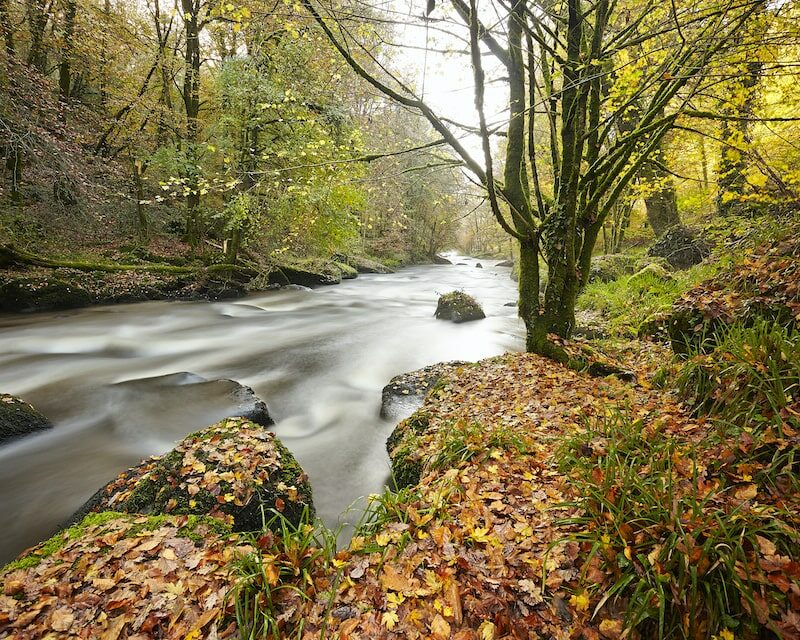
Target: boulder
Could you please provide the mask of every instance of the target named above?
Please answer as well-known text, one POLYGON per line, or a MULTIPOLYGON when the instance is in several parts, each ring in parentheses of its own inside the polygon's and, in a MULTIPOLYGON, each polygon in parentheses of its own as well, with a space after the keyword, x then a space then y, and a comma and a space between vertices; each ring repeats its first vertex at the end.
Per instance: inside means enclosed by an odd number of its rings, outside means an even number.
POLYGON ((477 263, 475 266, 476 268, 483 269, 483 265, 481 263, 477 263))
POLYGON ((33 406, 13 396, 6 394, 0 394, 0 445, 12 439, 52 427, 50 421, 33 408, 33 406))
POLYGON ((637 272, 628 279, 628 286, 640 286, 645 284, 649 281, 657 281, 666 282, 675 280, 674 276, 666 269, 657 263, 653 263, 646 266, 637 272))
POLYGON ((248 548, 220 520, 194 517, 146 517, 117 513, 91 514, 78 524, 35 547, 0 571, 0 638, 222 638, 230 622, 225 617, 228 593, 237 579, 229 564, 235 556, 248 554, 248 548))
POLYGON ((500 262, 499 262, 494 266, 498 267, 509 267, 513 268, 515 264, 513 260, 504 260, 500 262))
POLYGON ((0 310, 21 313, 79 308, 92 304, 94 300, 91 294, 81 287, 55 278, 43 276, 33 276, 13 279, 0 286, 0 310))
POLYGON ((358 271, 353 267, 343 262, 339 262, 335 261, 333 264, 340 272, 341 279, 355 279, 358 275, 358 271))
MULTIPOLYGON (((113 510, 148 515, 206 515, 221 519, 232 525, 235 531, 258 531, 273 518, 273 510, 279 512, 294 525, 313 515, 314 510, 308 478, 295 459, 274 434, 263 426, 243 418, 229 418, 186 437, 168 454, 152 457, 122 473, 95 494, 74 517, 73 522, 87 513, 113 510)), ((273 525, 279 531, 280 522, 273 525)))
POLYGON ((456 323, 466 322, 486 318, 485 314, 479 303, 472 297, 461 291, 454 291, 440 296, 434 316, 439 319, 450 320, 456 323))
POLYGON ((469 363, 462 361, 451 361, 428 366, 418 370, 398 375, 392 378, 382 391, 381 418, 399 421, 406 418, 423 405, 425 395, 444 377, 469 363))
POLYGON ((310 265, 307 267, 302 267, 298 265, 291 266, 282 266, 281 270, 285 276, 289 283, 310 287, 325 285, 339 284, 342 278, 340 270, 327 268, 323 265, 310 265))
POLYGON ((359 273, 376 273, 383 274, 394 273, 394 270, 378 261, 362 256, 353 256, 337 254, 332 259, 337 262, 345 264, 353 268, 359 273))
POLYGON ((266 427, 274 424, 266 404, 251 388, 229 379, 210 380, 189 372, 178 372, 161 376, 134 379, 113 384, 109 388, 106 402, 119 409, 112 418, 114 426, 123 432, 142 432, 142 414, 167 417, 183 426, 179 435, 195 430, 211 422, 230 417, 241 417, 266 427), (172 407, 178 408, 174 416, 172 407))
POLYGON ((448 259, 438 254, 435 254, 432 259, 432 260, 434 264, 445 265, 452 265, 453 263, 448 259))
POLYGON ((588 282, 592 283, 595 282, 610 282, 635 272, 635 266, 636 259, 632 256, 625 254, 605 254, 607 255, 596 256, 592 258, 588 282))
POLYGON ((660 257, 666 259, 675 269, 686 269, 697 264, 710 255, 710 247, 699 235, 696 231, 682 225, 675 225, 667 230, 648 250, 648 256, 660 257))

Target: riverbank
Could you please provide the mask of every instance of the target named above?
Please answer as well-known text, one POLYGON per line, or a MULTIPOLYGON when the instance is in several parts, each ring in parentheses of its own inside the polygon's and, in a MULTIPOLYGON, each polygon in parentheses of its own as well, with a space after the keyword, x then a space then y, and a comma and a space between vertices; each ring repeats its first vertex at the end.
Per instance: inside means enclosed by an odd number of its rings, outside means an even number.
MULTIPOLYGON (((260 540, 225 538, 230 549, 239 544, 238 560, 231 557, 227 585, 236 596, 214 616, 195 615, 194 625, 180 625, 181 633, 208 638, 235 623, 240 634, 272 632, 279 637, 445 638, 560 637, 608 638, 635 637, 755 637, 763 628, 775 637, 794 637, 800 592, 797 558, 800 499, 766 460, 795 441, 754 433, 733 445, 713 420, 694 417, 673 390, 652 387, 658 363, 665 361, 665 350, 656 345, 636 344, 637 357, 624 368, 635 370, 635 381, 588 376, 532 354, 505 355, 456 369, 434 387, 420 410, 396 427, 388 446, 395 476, 402 486, 372 498, 371 507, 348 547, 336 554, 323 533, 316 538, 306 524, 260 540)), ((13 624, 31 611, 15 594, 27 578, 17 570, 12 580, 5 571, 5 599, 0 599, 0 623, 13 624)), ((117 613, 126 616, 113 637, 141 636, 144 618, 126 614, 125 603, 117 613)), ((69 546, 69 554, 96 553, 97 533, 69 546)), ((71 615, 82 586, 62 607, 59 620, 71 615)), ((197 607, 195 591, 184 592, 187 610, 197 607)), ((135 543, 152 547, 141 535, 135 543)), ((35 615, 22 628, 37 624, 35 615)))
POLYGON ((144 251, 135 251, 110 257, 50 258, 33 254, 6 245, 0 248, 0 311, 20 313, 72 309, 101 304, 116 304, 160 300, 219 300, 239 298, 252 292, 273 289, 291 285, 310 287, 338 284, 343 280, 357 277, 359 273, 392 273, 392 268, 369 257, 337 255, 330 259, 285 260, 269 264, 248 262, 233 264, 218 263, 209 264, 179 255, 159 255, 144 251))

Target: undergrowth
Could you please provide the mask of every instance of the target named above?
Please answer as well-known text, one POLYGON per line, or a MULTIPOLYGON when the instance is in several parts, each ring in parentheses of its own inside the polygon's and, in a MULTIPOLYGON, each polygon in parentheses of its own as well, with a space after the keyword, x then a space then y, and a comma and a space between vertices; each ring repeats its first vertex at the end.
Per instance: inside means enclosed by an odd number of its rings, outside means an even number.
POLYGON ((662 428, 655 428, 618 413, 566 442, 560 451, 561 469, 574 481, 580 515, 564 524, 579 525, 582 531, 577 537, 586 553, 583 578, 587 589, 603 596, 594 613, 604 607, 626 611, 625 627, 645 638, 765 637, 781 637, 776 621, 791 608, 789 591, 791 558, 798 558, 800 539, 792 514, 774 505, 756 501, 755 485, 733 485, 723 474, 717 473, 708 451, 688 444, 662 428), (610 584, 592 582, 592 567, 612 576, 610 584))
POLYGON ((296 526, 281 514, 274 512, 274 519, 267 524, 262 532, 246 535, 244 539, 249 541, 252 551, 234 561, 231 566, 236 579, 227 597, 235 615, 240 638, 248 640, 267 638, 300 638, 303 633, 302 604, 315 596, 314 574, 323 571, 331 565, 336 551, 336 535, 319 522, 313 523, 307 509, 304 515, 296 526))
POLYGON ((677 299, 697 283, 713 274, 715 267, 707 264, 702 264, 685 271, 672 273, 668 279, 651 272, 646 272, 620 278, 607 283, 597 282, 587 285, 577 302, 577 309, 598 311, 608 320, 609 330, 612 335, 624 337, 636 337, 640 326, 646 321, 669 310, 677 299))

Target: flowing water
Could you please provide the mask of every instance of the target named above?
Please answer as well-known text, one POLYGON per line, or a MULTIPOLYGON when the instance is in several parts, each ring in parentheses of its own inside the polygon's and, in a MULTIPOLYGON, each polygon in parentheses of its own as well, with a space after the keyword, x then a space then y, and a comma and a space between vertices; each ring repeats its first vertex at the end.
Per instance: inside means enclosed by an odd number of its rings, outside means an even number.
POLYGON ((358 519, 358 509, 346 510, 361 496, 381 491, 390 476, 385 441, 395 424, 379 418, 381 389, 392 376, 444 360, 474 360, 523 347, 522 328, 514 307, 503 306, 517 297, 508 269, 484 261, 484 269, 476 269, 474 259, 454 257, 455 266, 415 266, 390 275, 368 274, 342 284, 308 291, 273 291, 229 302, 150 302, 26 316, 0 315, 0 391, 23 397, 54 422, 53 429, 0 446, 0 565, 49 535, 103 484, 144 457, 169 450, 183 435, 230 415, 231 396, 218 386, 198 384, 198 379, 232 379, 252 388, 268 404, 278 435, 309 474, 319 516, 331 527, 358 519), (458 325, 433 319, 438 294, 455 289, 463 289, 480 300, 488 316, 486 320, 458 325))

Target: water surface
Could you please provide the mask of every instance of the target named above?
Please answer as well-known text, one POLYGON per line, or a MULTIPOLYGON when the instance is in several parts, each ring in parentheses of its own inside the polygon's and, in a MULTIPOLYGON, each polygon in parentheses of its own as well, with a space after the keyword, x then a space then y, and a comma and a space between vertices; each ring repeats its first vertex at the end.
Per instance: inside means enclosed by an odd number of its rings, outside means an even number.
POLYGON ((31 402, 55 423, 54 429, 0 446, 0 503, 5 520, 0 530, 0 565, 47 536, 103 484, 144 457, 169 450, 183 435, 230 415, 230 396, 197 379, 232 379, 253 388, 267 403, 277 426, 273 428, 309 474, 319 515, 330 527, 359 518, 357 511, 342 515, 358 497, 382 490, 390 471, 384 443, 395 424, 379 418, 380 391, 392 376, 444 360, 474 360, 523 347, 523 329, 514 307, 503 306, 516 298, 515 284, 509 277, 509 270, 483 260, 484 269, 475 268, 476 259, 454 258, 463 265, 411 267, 390 275, 368 274, 340 285, 307 291, 271 291, 230 302, 153 302, 23 316, 0 315, 0 389, 31 402), (461 288, 481 301, 488 316, 486 320, 459 325, 433 319, 438 294, 461 288))

